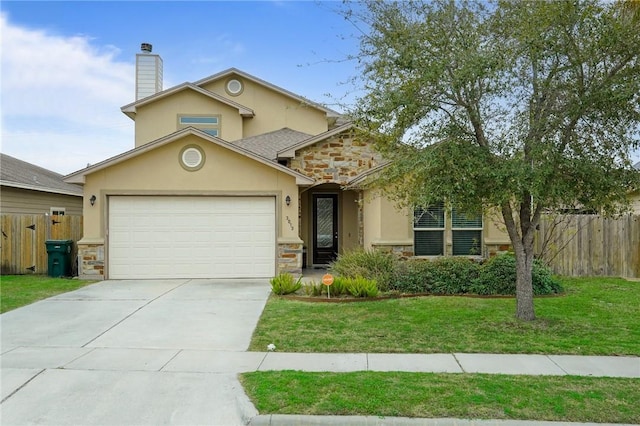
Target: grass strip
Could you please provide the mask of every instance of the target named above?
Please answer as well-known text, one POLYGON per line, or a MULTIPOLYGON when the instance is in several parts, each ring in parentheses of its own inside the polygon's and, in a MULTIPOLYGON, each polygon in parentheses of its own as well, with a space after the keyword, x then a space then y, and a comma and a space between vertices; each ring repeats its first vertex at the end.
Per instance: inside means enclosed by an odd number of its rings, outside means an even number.
POLYGON ((9 311, 35 302, 39 300, 43 299, 74 290, 95 282, 95 281, 61 278, 53 278, 45 276, 35 275, 4 275, 0 277, 0 313, 4 313, 9 311))
POLYGON ((318 373, 293 371, 266 371, 241 374, 240 381, 260 414, 348 415, 363 415, 389 417, 503 419, 640 424, 640 380, 620 378, 602 378, 567 376, 518 376, 475 374, 445 374, 390 372, 318 373))
POLYGON ((476 353, 508 353, 606 355, 640 355, 640 283, 616 278, 563 278, 562 282, 567 294, 557 297, 535 298, 535 307, 538 320, 523 323, 515 318, 515 300, 511 298, 425 297, 396 299, 355 303, 315 303, 294 301, 272 296, 266 306, 252 339, 250 350, 264 351, 268 344, 274 343, 279 351, 288 352, 449 353, 457 352, 476 353))

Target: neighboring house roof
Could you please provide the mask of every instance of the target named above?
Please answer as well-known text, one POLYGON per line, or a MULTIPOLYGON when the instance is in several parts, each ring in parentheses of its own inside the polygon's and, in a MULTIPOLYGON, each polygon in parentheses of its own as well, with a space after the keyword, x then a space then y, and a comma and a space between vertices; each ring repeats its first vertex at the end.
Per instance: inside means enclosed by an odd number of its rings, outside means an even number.
POLYGON ((312 135, 287 128, 284 128, 279 130, 234 141, 232 143, 245 149, 269 159, 274 160, 278 158, 278 152, 281 150, 297 144, 312 137, 312 135))
POLYGON ((638 170, 640 170, 640 161, 635 164, 634 165, 633 167, 638 170))
POLYGON ((191 83, 186 82, 179 85, 139 100, 121 107, 121 111, 131 118, 134 119, 138 107, 142 106, 174 94, 181 91, 188 90, 193 90, 238 110, 239 114, 244 117, 253 117, 255 114, 253 110, 218 94, 211 92, 191 83))
POLYGON ((309 185, 314 183, 314 180, 300 173, 279 164, 267 158, 252 152, 244 148, 210 135, 193 127, 188 127, 161 138, 115 156, 101 162, 75 172, 64 177, 65 182, 73 183, 84 184, 85 180, 85 176, 114 165, 135 157, 184 137, 189 134, 194 135, 237 153, 243 155, 268 166, 295 177, 297 185, 309 185))
POLYGON ((63 175, 54 172, 21 160, 15 158, 5 154, 0 154, 0 186, 10 187, 66 195, 77 196, 82 197, 84 190, 80 187, 63 181, 63 175))
POLYGON ((230 68, 228 69, 204 78, 193 83, 198 86, 202 86, 225 77, 235 74, 241 77, 271 89, 277 92, 294 99, 302 103, 312 106, 325 112, 328 117, 340 117, 343 115, 338 112, 315 102, 309 100, 301 96, 273 84, 235 68, 230 68))
POLYGON ((339 134, 354 127, 354 125, 351 121, 347 123, 333 129, 315 136, 313 136, 298 143, 285 148, 277 152, 277 156, 283 158, 291 158, 295 157, 295 152, 298 150, 314 144, 318 142, 339 134))

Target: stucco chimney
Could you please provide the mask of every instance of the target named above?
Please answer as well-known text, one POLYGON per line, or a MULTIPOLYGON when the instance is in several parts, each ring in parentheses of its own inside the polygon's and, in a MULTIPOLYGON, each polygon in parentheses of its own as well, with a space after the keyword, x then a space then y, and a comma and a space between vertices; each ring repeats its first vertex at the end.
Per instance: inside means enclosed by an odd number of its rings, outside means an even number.
POLYGON ((156 54, 152 54, 152 45, 148 43, 141 43, 141 53, 136 54, 136 90, 135 97, 136 101, 143 98, 150 96, 162 90, 163 80, 163 62, 160 56, 156 54))

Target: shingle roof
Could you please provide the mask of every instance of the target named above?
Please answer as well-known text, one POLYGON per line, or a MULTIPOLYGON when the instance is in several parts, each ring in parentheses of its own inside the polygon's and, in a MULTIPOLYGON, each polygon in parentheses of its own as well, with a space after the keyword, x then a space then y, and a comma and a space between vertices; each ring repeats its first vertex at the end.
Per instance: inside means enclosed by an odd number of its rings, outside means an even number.
POLYGON ((5 154, 0 154, 0 185, 5 186, 61 194, 83 196, 83 189, 79 186, 67 183, 62 180, 63 176, 57 173, 15 158, 5 154))
POLYGON ((312 135, 286 128, 267 133, 242 139, 233 142, 231 143, 254 153, 273 160, 277 160, 277 153, 282 150, 295 145, 303 141, 312 137, 312 135))

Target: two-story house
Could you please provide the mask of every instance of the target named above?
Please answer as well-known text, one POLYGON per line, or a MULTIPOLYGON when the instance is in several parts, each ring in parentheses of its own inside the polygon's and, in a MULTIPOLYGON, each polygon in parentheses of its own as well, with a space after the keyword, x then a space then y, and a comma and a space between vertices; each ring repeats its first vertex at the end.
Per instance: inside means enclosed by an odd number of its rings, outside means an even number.
POLYGON ((507 236, 487 219, 465 220, 436 207, 426 215, 396 209, 392 203, 357 185, 382 163, 369 141, 355 138, 352 126, 339 113, 237 69, 229 69, 203 79, 162 90, 162 60, 143 43, 143 52, 137 55, 136 76, 136 101, 121 108, 135 123, 135 148, 66 176, 66 182, 84 184, 84 236, 79 246, 79 274, 84 277, 117 279, 140 278, 240 278, 271 277, 281 271, 300 272, 302 267, 325 266, 341 251, 360 247, 389 249, 404 256, 460 254, 486 255, 508 244, 507 236))

